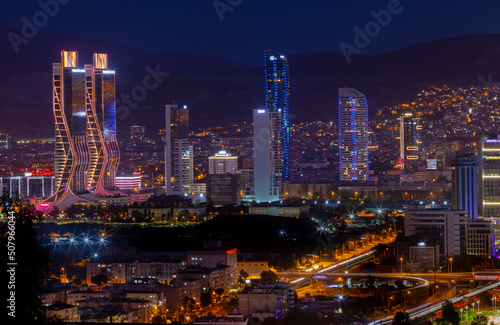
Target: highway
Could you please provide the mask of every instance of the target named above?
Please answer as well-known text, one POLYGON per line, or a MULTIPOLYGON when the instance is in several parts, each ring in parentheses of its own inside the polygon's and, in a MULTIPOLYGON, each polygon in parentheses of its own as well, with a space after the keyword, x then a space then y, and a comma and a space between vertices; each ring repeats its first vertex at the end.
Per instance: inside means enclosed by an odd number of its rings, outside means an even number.
MULTIPOLYGON (((442 309, 444 302, 440 302, 435 304, 426 303, 415 308, 407 311, 410 316, 410 320, 433 313, 442 309)), ((496 282, 496 283, 474 290, 471 292, 462 296, 449 299, 454 304, 460 302, 463 298, 468 297, 472 297, 480 294, 484 292, 495 288, 500 286, 500 282, 496 282)), ((370 323, 367 325, 389 324, 394 320, 394 316, 390 316, 370 323)))

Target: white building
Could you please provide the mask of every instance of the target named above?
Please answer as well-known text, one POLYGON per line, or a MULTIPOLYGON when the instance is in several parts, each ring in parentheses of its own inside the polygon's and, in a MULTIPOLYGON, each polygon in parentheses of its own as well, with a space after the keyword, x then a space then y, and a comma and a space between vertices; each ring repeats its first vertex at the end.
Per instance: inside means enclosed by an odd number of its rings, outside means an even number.
POLYGON ((286 283, 275 282, 271 283, 257 283, 253 290, 249 293, 239 293, 239 308, 244 317, 252 316, 258 318, 262 321, 268 317, 279 318, 284 317, 287 312, 293 308, 294 304, 294 296, 292 287, 286 283))
POLYGON ((223 150, 217 153, 213 156, 209 157, 209 174, 224 174, 229 173, 233 174, 238 172, 238 156, 233 156, 229 153, 223 150))
POLYGON ((357 90, 352 88, 339 88, 339 121, 340 153, 340 181, 368 181, 368 105, 364 94, 357 90))
POLYGON ((254 184, 255 200, 258 202, 266 202, 279 200, 282 175, 282 145, 281 110, 254 109, 253 115, 254 129, 253 127, 254 145, 254 184))
POLYGON ((207 268, 214 268, 220 265, 225 265, 229 266, 230 273, 229 276, 229 282, 230 286, 236 285, 236 281, 238 276, 237 269, 237 249, 232 249, 228 250, 222 249, 213 249, 209 250, 187 251, 187 266, 196 265, 201 266, 207 268))

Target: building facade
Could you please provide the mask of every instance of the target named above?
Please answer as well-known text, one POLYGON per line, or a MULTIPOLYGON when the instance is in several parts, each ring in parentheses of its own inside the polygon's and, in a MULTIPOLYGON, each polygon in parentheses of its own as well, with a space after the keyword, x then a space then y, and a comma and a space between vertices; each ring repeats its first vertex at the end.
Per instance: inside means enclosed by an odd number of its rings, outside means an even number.
POLYGON ((480 138, 478 157, 479 166, 478 170, 479 174, 479 215, 487 219, 492 218, 495 222, 495 232, 496 242, 500 241, 500 135, 487 135, 480 138))
POLYGON ((238 172, 238 157, 235 156, 231 156, 231 154, 223 150, 217 153, 213 156, 209 157, 209 174, 225 174, 227 173, 234 174, 238 172))
POLYGON ((254 129, 254 184, 255 200, 258 202, 278 201, 280 197, 280 188, 282 180, 283 161, 282 158, 282 134, 281 121, 281 110, 255 109, 253 113, 254 129))
POLYGON ((339 172, 341 181, 368 181, 368 107, 365 95, 356 89, 350 88, 339 88, 339 139, 340 137, 339 153, 340 167, 339 172))
POLYGON ((466 211, 462 210, 449 210, 427 209, 420 207, 409 207, 405 214, 405 236, 410 236, 415 235, 419 241, 424 241, 432 243, 439 243, 440 255, 446 257, 452 257, 461 255, 466 253, 466 229, 467 225, 466 216, 466 211))

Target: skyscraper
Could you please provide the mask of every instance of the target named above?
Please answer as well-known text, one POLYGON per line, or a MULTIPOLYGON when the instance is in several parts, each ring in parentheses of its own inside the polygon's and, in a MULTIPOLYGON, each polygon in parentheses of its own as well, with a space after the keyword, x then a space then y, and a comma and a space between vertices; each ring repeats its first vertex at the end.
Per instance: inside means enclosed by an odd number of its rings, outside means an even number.
POLYGON ((282 133, 281 123, 282 119, 281 110, 255 109, 253 113, 254 159, 254 186, 255 200, 258 202, 265 202, 279 200, 281 182, 282 178, 282 133))
POLYGON ((93 65, 85 65, 85 69, 78 68, 78 56, 76 51, 61 51, 61 62, 53 63, 53 108, 55 119, 55 148, 54 165, 56 193, 39 205, 37 209, 49 213, 56 206, 61 210, 65 209, 75 203, 82 202, 94 203, 90 194, 113 195, 111 191, 115 190, 115 177, 119 161, 119 151, 116 138, 115 93, 115 84, 114 71, 107 69, 107 54, 93 53, 93 65))
POLYGON ((222 174, 229 173, 233 174, 238 172, 238 156, 233 156, 225 151, 221 150, 213 156, 209 157, 209 174, 222 174))
POLYGON ((475 154, 458 154, 452 159, 453 179, 453 208, 456 210, 465 210, 467 213, 467 217, 476 220, 478 217, 478 176, 477 172, 478 162, 477 158, 475 154))
POLYGON ((265 108, 271 111, 280 111, 281 115, 281 145, 282 149, 281 153, 282 165, 282 170, 281 174, 284 181, 290 180, 290 131, 291 123, 289 107, 290 86, 289 83, 289 67, 287 58, 283 55, 279 55, 275 54, 270 51, 265 51, 265 58, 266 100, 265 108))
POLYGON ((339 172, 341 181, 368 181, 368 108, 366 99, 364 94, 353 88, 339 88, 339 135, 340 141, 339 150, 340 170, 339 172))
POLYGON ((486 135, 481 137, 479 144, 478 160, 479 164, 479 215, 485 218, 494 219, 495 223, 495 233, 496 241, 500 241, 500 135, 486 135))
POLYGON ((193 146, 189 144, 189 111, 186 105, 181 108, 177 105, 166 105, 166 136, 165 159, 165 182, 167 195, 178 195, 190 193, 190 188, 194 180, 193 151, 193 146))
POLYGON ((399 120, 399 128, 400 134, 399 138, 400 142, 400 164, 401 170, 411 170, 415 169, 415 162, 420 160, 422 158, 420 150, 421 139, 420 130, 422 130, 421 119, 417 117, 413 117, 412 113, 404 113, 399 120))

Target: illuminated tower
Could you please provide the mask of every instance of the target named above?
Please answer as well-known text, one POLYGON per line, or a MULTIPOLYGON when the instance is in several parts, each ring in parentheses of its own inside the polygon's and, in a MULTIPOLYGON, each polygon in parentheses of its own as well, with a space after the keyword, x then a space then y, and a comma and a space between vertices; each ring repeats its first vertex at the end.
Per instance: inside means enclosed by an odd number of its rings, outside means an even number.
POLYGON ((420 118, 412 116, 412 113, 406 113, 400 117, 399 122, 399 128, 400 134, 399 138, 400 142, 400 164, 401 170, 410 170, 415 169, 414 162, 422 159, 421 155, 420 146, 422 142, 420 133, 422 129, 421 120, 420 118))
POLYGON ((265 108, 271 111, 280 111, 281 117, 281 141, 282 177, 283 181, 290 181, 290 131, 291 123, 289 107, 290 86, 289 83, 289 66, 287 58, 283 55, 277 55, 269 51, 265 51, 265 67, 266 89, 266 101, 265 108))
POLYGON ((193 146, 189 144, 189 111, 186 106, 179 108, 178 105, 166 105, 166 135, 165 158, 165 182, 167 195, 172 195, 189 194, 191 186, 194 180, 193 150, 193 146))
POLYGON ((456 156, 452 158, 453 186, 453 208, 456 210, 466 210, 468 218, 474 219, 474 220, 478 218, 478 161, 477 156, 473 153, 464 154, 456 154, 456 156))
POLYGON ((85 65, 86 85, 87 90, 86 94, 87 116, 87 129, 90 157, 89 169, 87 173, 87 187, 89 191, 104 194, 109 194, 109 191, 115 189, 115 181, 119 160, 119 150, 116 135, 116 113, 115 90, 115 71, 111 70, 107 70, 107 54, 97 53, 93 53, 93 65, 85 65))
POLYGON ((282 118, 280 110, 254 109, 253 115, 254 159, 254 184, 255 200, 258 202, 266 202, 279 200, 282 177, 282 131, 281 124, 282 118))
POLYGON ((94 203, 93 197, 97 194, 112 195, 119 158, 119 152, 116 137, 115 94, 114 71, 107 70, 107 54, 94 54, 94 65, 85 65, 85 69, 78 68, 77 51, 61 51, 61 62, 53 63, 53 109, 55 120, 55 152, 54 161, 55 183, 56 189, 55 194, 37 206, 38 211, 51 212, 56 205, 59 210, 64 210, 73 204, 81 202, 94 203))
POLYGON ((340 181, 368 181, 368 108, 366 99, 364 94, 353 88, 339 88, 339 124, 340 150, 339 154, 340 164, 340 181))
POLYGON ((481 137, 478 144, 479 182, 479 215, 485 218, 494 220, 495 224, 495 238, 497 242, 500 241, 500 135, 486 135, 481 137))

